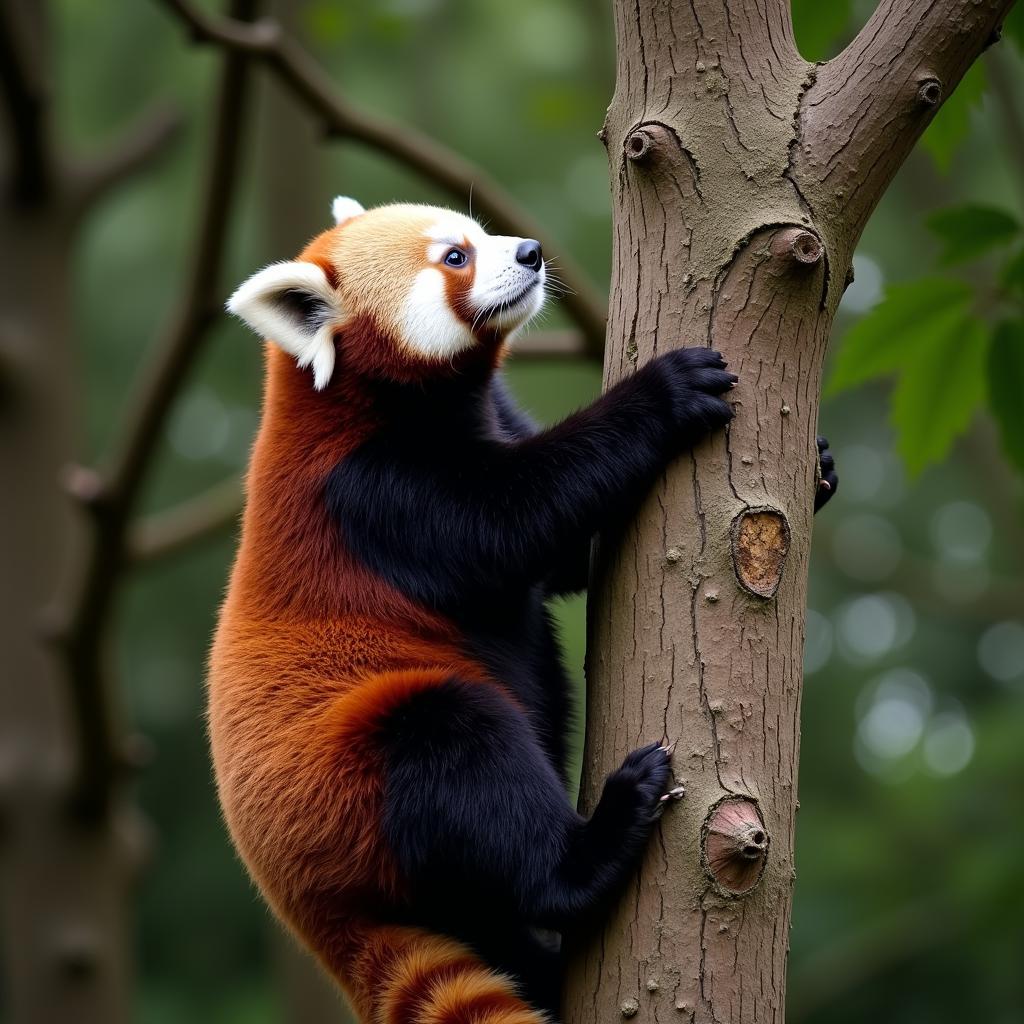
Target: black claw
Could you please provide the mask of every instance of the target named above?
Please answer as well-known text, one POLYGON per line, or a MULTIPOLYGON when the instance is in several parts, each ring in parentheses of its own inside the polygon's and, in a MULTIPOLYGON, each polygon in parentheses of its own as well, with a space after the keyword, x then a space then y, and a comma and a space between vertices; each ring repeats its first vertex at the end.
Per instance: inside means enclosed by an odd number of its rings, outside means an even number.
POLYGON ((835 471, 835 460, 829 448, 828 440, 823 436, 817 436, 817 441, 819 465, 819 483, 814 498, 814 512, 819 511, 835 494, 838 487, 838 477, 835 471))

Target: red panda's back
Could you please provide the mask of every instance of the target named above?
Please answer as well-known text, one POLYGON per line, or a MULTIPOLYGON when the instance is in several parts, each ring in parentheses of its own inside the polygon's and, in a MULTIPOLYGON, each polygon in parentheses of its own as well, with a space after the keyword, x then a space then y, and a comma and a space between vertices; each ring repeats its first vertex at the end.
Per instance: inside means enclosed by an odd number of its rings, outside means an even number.
POLYGON ((331 521, 322 499, 322 479, 374 426, 351 393, 314 395, 291 361, 270 350, 263 420, 250 463, 247 503, 238 553, 210 655, 208 683, 209 730, 219 796, 231 833, 255 880, 269 899, 294 924, 306 905, 395 898, 401 886, 380 835, 383 764, 375 743, 375 722, 412 690, 456 672, 465 678, 485 678, 485 670, 461 651, 452 624, 403 596, 348 555, 339 524, 331 521))

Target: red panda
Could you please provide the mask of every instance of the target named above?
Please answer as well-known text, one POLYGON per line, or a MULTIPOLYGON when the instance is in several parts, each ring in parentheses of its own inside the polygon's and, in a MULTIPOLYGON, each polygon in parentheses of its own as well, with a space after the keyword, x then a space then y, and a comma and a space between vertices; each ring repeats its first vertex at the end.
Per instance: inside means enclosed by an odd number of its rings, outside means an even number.
POLYGON ((572 713, 569 690, 545 601, 554 594, 585 587, 591 538, 619 524, 672 457, 732 417, 724 395, 736 380, 713 350, 692 347, 664 354, 563 423, 542 431, 516 408, 500 378, 507 343, 542 304, 547 267, 534 240, 489 235, 469 217, 427 206, 395 205, 365 211, 351 199, 335 201, 336 226, 312 240, 297 260, 264 268, 235 292, 228 307, 268 341, 262 417, 248 472, 241 540, 209 662, 209 728, 219 796, 232 838, 264 898, 337 979, 363 1020, 384 1024, 538 1024, 557 1015, 560 968, 558 945, 543 938, 592 919, 627 878, 672 787, 668 748, 658 741, 636 750, 608 780, 591 818, 578 816, 566 795, 566 725, 572 713))

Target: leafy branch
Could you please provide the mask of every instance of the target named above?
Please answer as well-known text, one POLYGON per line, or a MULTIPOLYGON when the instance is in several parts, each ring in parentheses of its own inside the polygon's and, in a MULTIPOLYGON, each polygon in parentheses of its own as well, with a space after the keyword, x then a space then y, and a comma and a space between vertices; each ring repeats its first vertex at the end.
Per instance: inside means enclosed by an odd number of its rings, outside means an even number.
POLYGON ((998 259, 997 286, 983 289, 955 276, 933 276, 889 287, 882 300, 846 333, 824 393, 829 396, 881 377, 896 375, 897 381, 892 397, 891 418, 897 433, 897 446, 912 475, 943 459, 980 409, 987 408, 997 422, 1005 455, 1024 473, 1024 406, 1019 399, 1024 387, 1024 226, 1006 210, 983 203, 968 203, 937 211, 926 223, 943 245, 937 262, 944 267, 964 265, 979 259, 998 259))

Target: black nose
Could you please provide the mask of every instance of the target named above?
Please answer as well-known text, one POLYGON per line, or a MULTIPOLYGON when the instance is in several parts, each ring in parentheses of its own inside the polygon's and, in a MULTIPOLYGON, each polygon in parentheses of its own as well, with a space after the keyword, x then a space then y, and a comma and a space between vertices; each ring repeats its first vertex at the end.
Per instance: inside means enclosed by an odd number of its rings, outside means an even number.
POLYGON ((516 253, 516 262, 528 268, 536 271, 540 269, 542 265, 542 249, 539 241, 528 239, 521 242, 517 248, 516 253))

